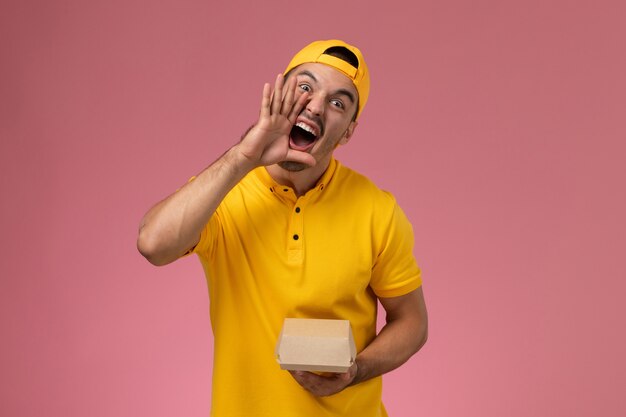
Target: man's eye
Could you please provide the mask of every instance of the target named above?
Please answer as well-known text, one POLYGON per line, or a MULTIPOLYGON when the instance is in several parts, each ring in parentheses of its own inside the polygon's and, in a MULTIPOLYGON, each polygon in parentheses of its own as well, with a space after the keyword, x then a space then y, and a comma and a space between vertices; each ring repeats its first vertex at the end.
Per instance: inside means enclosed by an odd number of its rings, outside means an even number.
POLYGON ((299 86, 302 90, 306 92, 310 92, 311 91, 311 87, 307 84, 300 84, 299 86))
POLYGON ((342 101, 335 99, 331 100, 331 102, 334 106, 344 109, 344 105, 342 101))

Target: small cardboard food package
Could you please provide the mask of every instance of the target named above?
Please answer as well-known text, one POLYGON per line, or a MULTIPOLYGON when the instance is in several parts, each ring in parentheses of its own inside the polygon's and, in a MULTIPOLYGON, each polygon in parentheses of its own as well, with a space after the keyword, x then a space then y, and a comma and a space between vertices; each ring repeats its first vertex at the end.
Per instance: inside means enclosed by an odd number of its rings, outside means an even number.
POLYGON ((355 360, 356 356, 356 348, 349 320, 308 319, 286 318, 276 346, 276 358, 282 370, 303 371, 346 373, 355 360))

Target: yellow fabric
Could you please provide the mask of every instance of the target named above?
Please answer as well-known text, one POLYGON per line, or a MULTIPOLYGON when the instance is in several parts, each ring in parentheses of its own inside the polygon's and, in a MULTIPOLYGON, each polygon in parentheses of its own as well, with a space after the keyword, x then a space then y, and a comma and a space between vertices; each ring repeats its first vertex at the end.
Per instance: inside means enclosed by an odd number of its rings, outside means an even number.
POLYGON ((284 317, 348 319, 351 323, 358 352, 367 346, 376 334, 376 296, 393 297, 408 293, 421 285, 420 271, 412 255, 413 235, 411 226, 391 194, 381 191, 367 179, 334 160, 316 187, 298 199, 293 190, 275 183, 263 167, 256 169, 243 179, 226 197, 208 223, 194 252, 198 254, 206 273, 211 302, 211 320, 214 336, 212 417, 316 417, 331 416, 370 417, 387 415, 381 402, 382 378, 376 378, 348 388, 333 396, 317 398, 300 387, 287 371, 280 370, 274 351, 284 317))
POLYGON ((351 65, 347 62, 341 59, 331 55, 324 54, 319 57, 317 62, 327 64, 325 65, 331 66, 341 71, 347 76, 353 80, 357 74, 357 69, 351 65))

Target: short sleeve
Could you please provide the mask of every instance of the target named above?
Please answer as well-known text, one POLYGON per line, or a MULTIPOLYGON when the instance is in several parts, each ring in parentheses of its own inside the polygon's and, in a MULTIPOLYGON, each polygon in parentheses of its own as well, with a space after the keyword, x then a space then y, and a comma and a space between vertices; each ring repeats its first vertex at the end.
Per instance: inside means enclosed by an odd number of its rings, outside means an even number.
POLYGON ((214 245, 218 231, 220 227, 219 217, 217 214, 213 214, 209 221, 202 230, 199 242, 191 251, 191 252, 208 259, 212 256, 214 245))
POLYGON ((386 225, 386 229, 381 232, 382 238, 378 255, 374 263, 370 285, 376 295, 383 298, 400 296, 408 293, 420 287, 422 283, 420 270, 413 255, 414 239, 413 228, 406 216, 394 199, 393 209, 386 225))
MULTIPOLYGON (((215 241, 221 227, 220 217, 218 213, 219 207, 218 209, 210 218, 208 222, 201 231, 199 242, 184 255, 186 256, 194 253, 203 258, 209 259, 212 253, 215 241)), ((187 181, 190 182, 194 181, 196 177, 194 176, 187 181)))

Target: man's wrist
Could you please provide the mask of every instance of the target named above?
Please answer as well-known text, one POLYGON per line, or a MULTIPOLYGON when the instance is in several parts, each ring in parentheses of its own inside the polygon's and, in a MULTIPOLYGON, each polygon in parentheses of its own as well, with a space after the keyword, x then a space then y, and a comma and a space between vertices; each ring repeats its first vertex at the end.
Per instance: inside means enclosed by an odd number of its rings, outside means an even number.
POLYGON ((358 384, 366 379, 365 374, 366 369, 366 365, 363 362, 363 360, 357 357, 355 360, 356 369, 356 373, 355 376, 350 383, 349 386, 357 385, 358 384))
POLYGON ((223 156, 224 161, 227 166, 227 168, 231 171, 233 175, 241 177, 245 176, 249 172, 258 166, 258 164, 256 164, 249 158, 243 154, 240 150, 240 145, 236 144, 227 151, 223 156))

